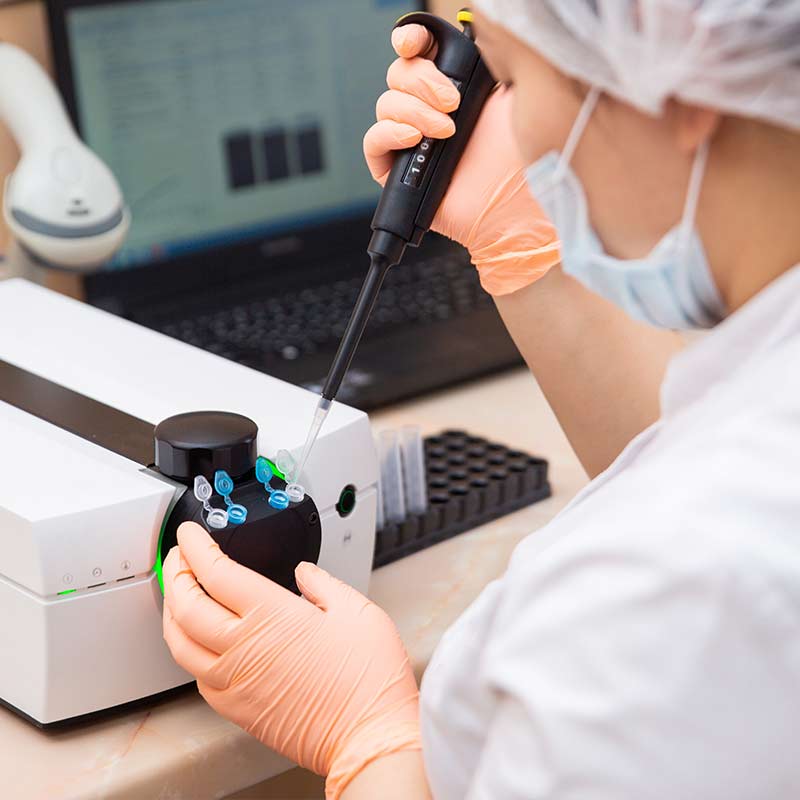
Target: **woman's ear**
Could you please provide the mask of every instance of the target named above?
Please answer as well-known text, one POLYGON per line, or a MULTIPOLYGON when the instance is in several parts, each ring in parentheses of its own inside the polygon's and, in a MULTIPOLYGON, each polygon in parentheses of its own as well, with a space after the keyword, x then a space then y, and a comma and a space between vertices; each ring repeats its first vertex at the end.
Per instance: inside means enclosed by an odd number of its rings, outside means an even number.
POLYGON ((720 122, 721 116, 718 112, 707 108, 675 102, 674 106, 676 142, 680 150, 691 154, 704 142, 712 137, 720 122))

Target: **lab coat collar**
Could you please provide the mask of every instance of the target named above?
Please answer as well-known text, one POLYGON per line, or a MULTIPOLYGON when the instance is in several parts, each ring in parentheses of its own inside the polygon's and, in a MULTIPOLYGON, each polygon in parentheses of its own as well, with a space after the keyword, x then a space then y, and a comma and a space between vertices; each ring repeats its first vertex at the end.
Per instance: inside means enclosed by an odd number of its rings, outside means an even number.
POLYGON ((740 369, 749 361, 770 350, 786 339, 800 333, 800 265, 797 265, 772 282, 740 309, 721 323, 709 334, 689 347, 672 360, 661 388, 661 408, 663 417, 671 416, 700 399, 712 386, 740 369))

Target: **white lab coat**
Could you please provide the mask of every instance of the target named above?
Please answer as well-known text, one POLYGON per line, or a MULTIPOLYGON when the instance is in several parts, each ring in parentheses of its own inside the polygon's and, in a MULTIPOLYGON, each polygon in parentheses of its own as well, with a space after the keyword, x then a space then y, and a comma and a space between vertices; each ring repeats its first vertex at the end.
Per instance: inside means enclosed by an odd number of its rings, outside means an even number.
POLYGON ((800 265, 776 281, 713 332, 673 360, 662 388, 662 419, 635 439, 606 472, 593 481, 548 527, 518 545, 504 577, 490 585, 444 638, 425 676, 422 689, 422 723, 425 762, 435 800, 689 800, 793 800, 800 797, 800 265))

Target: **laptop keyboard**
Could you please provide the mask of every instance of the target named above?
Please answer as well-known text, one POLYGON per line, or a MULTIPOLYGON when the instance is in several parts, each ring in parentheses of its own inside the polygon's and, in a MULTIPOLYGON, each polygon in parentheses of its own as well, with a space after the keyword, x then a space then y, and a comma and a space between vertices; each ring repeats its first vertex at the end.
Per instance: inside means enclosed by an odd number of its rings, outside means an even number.
MULTIPOLYGON (((237 302, 230 302, 211 311, 202 311, 177 319, 167 317, 139 320, 171 336, 238 362, 263 365, 265 358, 287 361, 294 361, 318 352, 335 349, 345 329, 363 281, 363 275, 277 295, 269 295, 273 290, 260 284, 243 289, 237 302)), ((367 329, 367 334, 381 334, 412 324, 437 323, 464 316, 493 305, 491 297, 481 290, 476 271, 459 252, 397 267, 389 271, 367 329)))

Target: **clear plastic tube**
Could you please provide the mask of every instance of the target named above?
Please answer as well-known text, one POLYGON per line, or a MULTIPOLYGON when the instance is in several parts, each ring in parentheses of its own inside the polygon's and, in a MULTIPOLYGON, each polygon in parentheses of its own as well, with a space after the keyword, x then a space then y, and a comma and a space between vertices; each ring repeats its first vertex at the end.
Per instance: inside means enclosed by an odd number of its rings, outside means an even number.
POLYGON ((403 426, 400 431, 400 445, 402 453, 403 474, 405 489, 405 499, 408 512, 412 514, 423 514, 427 508, 427 487, 423 438, 419 426, 403 426))
POLYGON ((401 523, 406 517, 406 508, 402 467, 402 460, 398 432, 393 430, 382 432, 379 436, 379 446, 381 477, 381 487, 383 498, 383 505, 386 520, 393 523, 401 523))
POLYGON ((288 479, 296 472, 297 465, 293 457, 289 451, 285 449, 280 449, 275 456, 275 464, 282 474, 288 479))
POLYGON ((194 480, 194 496, 202 505, 206 513, 206 521, 209 527, 217 530, 226 528, 229 520, 227 511, 214 508, 210 503, 210 499, 213 493, 212 486, 204 476, 196 476, 194 480))
POLYGON ((289 483, 298 483, 305 465, 318 436, 324 422, 331 408, 332 402, 323 397, 321 397, 315 411, 311 426, 299 460, 291 475, 287 474, 286 478, 289 483))
MULTIPOLYGON (((376 530, 382 530, 385 524, 385 515, 383 499, 382 482, 380 474, 376 483, 376 492, 377 496, 376 501, 376 530)), ((380 452, 380 445, 376 438, 375 444, 377 452, 380 452)))

